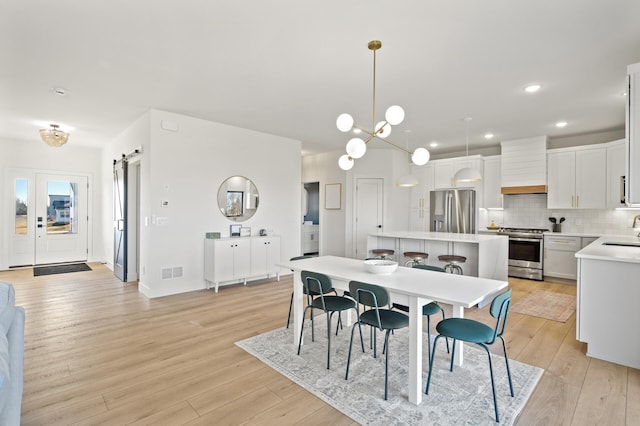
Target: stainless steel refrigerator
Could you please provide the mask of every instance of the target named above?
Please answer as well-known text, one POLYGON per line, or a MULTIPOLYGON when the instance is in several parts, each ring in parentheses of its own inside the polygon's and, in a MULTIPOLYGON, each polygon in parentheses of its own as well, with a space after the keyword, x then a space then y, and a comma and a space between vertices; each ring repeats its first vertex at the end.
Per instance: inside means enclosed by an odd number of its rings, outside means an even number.
POLYGON ((449 190, 439 190, 430 192, 430 209, 431 231, 436 232, 467 233, 471 234, 476 232, 476 191, 471 189, 449 190))

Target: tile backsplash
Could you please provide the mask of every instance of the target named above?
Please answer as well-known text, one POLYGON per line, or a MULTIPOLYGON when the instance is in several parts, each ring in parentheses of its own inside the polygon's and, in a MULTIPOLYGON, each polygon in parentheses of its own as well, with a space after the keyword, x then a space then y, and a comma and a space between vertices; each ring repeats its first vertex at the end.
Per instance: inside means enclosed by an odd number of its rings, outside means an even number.
POLYGON ((565 221, 562 225, 562 232, 589 233, 596 235, 635 235, 632 227, 633 219, 636 215, 640 214, 640 210, 572 209, 547 209, 547 194, 520 194, 516 195, 504 195, 503 210, 487 210, 481 209, 480 218, 480 226, 482 230, 493 221, 498 226, 510 227, 547 228, 551 230, 552 224, 548 217, 556 217, 559 222, 560 217, 565 217, 565 221))

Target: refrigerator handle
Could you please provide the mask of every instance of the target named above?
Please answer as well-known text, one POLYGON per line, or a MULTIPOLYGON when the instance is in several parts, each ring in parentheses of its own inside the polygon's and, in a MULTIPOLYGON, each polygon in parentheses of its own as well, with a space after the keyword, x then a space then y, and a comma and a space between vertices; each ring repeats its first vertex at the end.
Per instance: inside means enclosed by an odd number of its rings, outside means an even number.
POLYGON ((447 192, 446 194, 445 203, 445 212, 444 227, 443 232, 451 232, 451 223, 453 218, 452 215, 452 197, 451 193, 447 192))

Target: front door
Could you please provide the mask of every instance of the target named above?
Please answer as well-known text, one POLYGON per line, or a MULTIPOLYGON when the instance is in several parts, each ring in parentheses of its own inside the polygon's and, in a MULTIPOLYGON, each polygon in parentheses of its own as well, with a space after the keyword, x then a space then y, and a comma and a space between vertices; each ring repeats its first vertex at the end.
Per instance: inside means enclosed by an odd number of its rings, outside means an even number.
POLYGON ((8 266, 13 267, 39 264, 87 261, 88 237, 88 177, 48 173, 40 173, 28 170, 8 170, 6 183, 11 189, 6 191, 11 220, 8 220, 9 246, 8 266))
POLYGON ((361 259, 369 257, 367 250, 367 243, 368 235, 377 233, 383 231, 383 179, 375 178, 358 178, 356 185, 356 250, 355 257, 361 259))

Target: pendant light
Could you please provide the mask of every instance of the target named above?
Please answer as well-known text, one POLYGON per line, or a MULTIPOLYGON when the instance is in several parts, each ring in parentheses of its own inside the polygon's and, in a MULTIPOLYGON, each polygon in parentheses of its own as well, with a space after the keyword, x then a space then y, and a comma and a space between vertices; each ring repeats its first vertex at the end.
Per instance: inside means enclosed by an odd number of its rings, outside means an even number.
POLYGON ((413 152, 407 150, 387 139, 392 130, 392 126, 398 125, 402 123, 405 117, 405 113, 402 107, 397 105, 390 106, 386 111, 384 120, 376 122, 376 51, 382 47, 382 42, 378 40, 373 40, 368 43, 368 49, 373 52, 373 93, 372 116, 372 125, 370 129, 366 129, 355 124, 353 117, 347 113, 340 114, 337 118, 336 123, 337 128, 342 132, 357 132, 366 135, 364 139, 357 137, 351 138, 346 145, 346 153, 339 158, 338 163, 339 167, 343 170, 350 170, 354 164, 354 160, 363 157, 366 152, 368 143, 374 139, 377 139, 410 154, 412 162, 417 165, 423 165, 427 163, 430 157, 428 150, 422 147, 418 148, 413 152))
MULTIPOLYGON (((404 188, 416 187, 419 183, 418 179, 414 176, 412 174, 408 174, 400 177, 395 184, 399 187, 404 188)), ((411 130, 405 130, 406 138, 406 151, 409 152, 409 135, 411 132, 411 130)))
MULTIPOLYGON (((479 171, 471 167, 465 167, 456 172, 454 176, 454 181, 457 183, 463 183, 476 182, 481 181, 482 177, 479 171)), ((469 151, 469 124, 473 118, 467 116, 464 120, 466 124, 466 159, 468 163, 469 151)))

